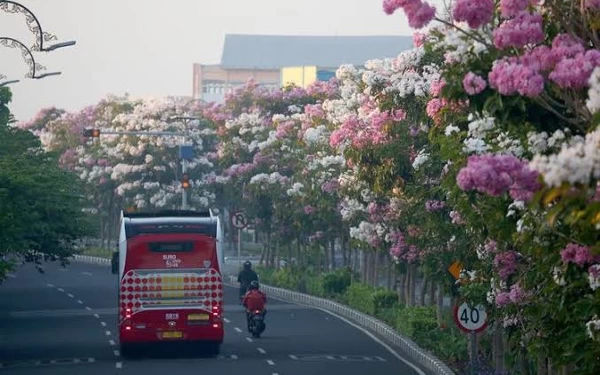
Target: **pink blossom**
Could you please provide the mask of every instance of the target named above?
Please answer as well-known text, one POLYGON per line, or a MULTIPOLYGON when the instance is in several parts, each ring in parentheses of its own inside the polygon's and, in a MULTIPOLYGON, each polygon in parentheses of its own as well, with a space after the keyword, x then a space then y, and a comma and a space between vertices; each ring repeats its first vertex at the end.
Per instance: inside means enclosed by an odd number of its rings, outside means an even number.
POLYGON ((304 112, 307 116, 315 118, 320 118, 324 117, 324 112, 321 104, 306 104, 304 108, 304 112))
POLYGON ((510 292, 499 292, 495 297, 495 302, 497 307, 501 308, 506 306, 510 304, 511 302, 510 292))
POLYGON ((455 20, 461 22, 467 22, 468 26, 474 29, 491 22, 493 15, 495 5, 493 0, 457 0, 452 13, 455 20))
POLYGON ((544 79, 536 70, 529 66, 520 63, 513 59, 504 58, 504 59, 495 61, 491 70, 488 75, 488 80, 492 88, 497 90, 501 95, 512 95, 518 93, 527 97, 537 97, 544 91, 544 79))
POLYGON ((338 190, 340 186, 340 185, 337 179, 331 179, 323 184, 321 188, 323 192, 328 193, 332 193, 338 190))
POLYGON ((517 264, 518 256, 515 251, 507 251, 498 254, 495 256, 493 264, 499 275, 502 280, 505 280, 512 275, 517 271, 517 264))
POLYGON ((475 95, 480 93, 486 88, 487 84, 485 80, 480 76, 472 72, 468 72, 465 76, 462 82, 464 90, 470 95, 475 95))
POLYGON ((538 181, 538 172, 529 169, 528 164, 511 155, 494 155, 488 154, 484 155, 475 155, 468 157, 467 166, 461 169, 457 176, 457 184, 462 191, 475 190, 493 196, 499 196, 504 193, 508 192, 513 199, 518 200, 527 201, 531 199, 535 191, 539 190, 541 185, 538 181))
POLYGON ((413 44, 415 48, 417 48, 423 46, 425 41, 427 37, 427 34, 425 33, 419 32, 417 31, 413 33, 413 44))
POLYGON ((108 181, 106 177, 101 177, 99 181, 99 185, 102 185, 107 183, 108 181))
POLYGON ((528 298, 529 294, 522 289, 519 284, 515 284, 511 286, 510 293, 509 292, 510 301, 514 304, 521 304, 528 298))
POLYGON ((452 221, 452 224, 461 225, 466 223, 466 222, 462 217, 458 211, 452 210, 449 215, 452 221))
POLYGON ((496 241, 490 239, 489 241, 488 239, 484 245, 484 251, 488 254, 492 254, 496 252, 498 248, 498 245, 496 241))
POLYGON ((511 18, 526 10, 528 5, 531 3, 531 0, 500 0, 500 8, 501 14, 503 18, 511 18))
POLYGON ((435 99, 432 99, 427 103, 426 110, 427 115, 431 118, 434 119, 439 115, 444 106, 442 99, 437 98, 433 98, 435 99))
POLYGON ((584 53, 580 53, 572 58, 565 58, 557 63, 553 71, 549 74, 549 79, 556 83, 560 88, 567 89, 580 89, 588 86, 589 77, 596 66, 600 66, 600 51, 596 50, 589 50, 584 53))
POLYGON ((515 18, 505 21, 497 28, 493 32, 494 45, 499 49, 516 48, 520 48, 529 44, 537 44, 543 42, 545 36, 542 24, 543 20, 541 15, 536 13, 532 14, 528 12, 524 11, 515 16, 515 18))
POLYGON ((595 10, 600 9, 600 0, 585 0, 585 7, 589 9, 593 9, 595 10))
POLYGON ((571 58, 585 52, 585 48, 584 43, 581 39, 573 35, 566 33, 560 33, 553 39, 552 44, 552 53, 557 61, 564 58, 571 58))
POLYGON ((435 8, 427 3, 420 0, 383 0, 383 6, 384 12, 389 15, 393 14, 397 10, 401 8, 403 9, 409 21, 409 26, 412 28, 419 29, 427 25, 435 16, 435 8))
POLYGON ((443 78, 431 81, 430 86, 429 92, 433 97, 437 97, 440 95, 443 88, 446 84, 445 80, 443 78))
POLYGON ((431 212, 439 211, 445 207, 445 202, 436 200, 428 200, 425 204, 426 211, 431 212))
POLYGON ((582 246, 574 243, 570 243, 560 252, 562 260, 565 264, 572 263, 582 267, 586 264, 593 262, 593 257, 589 250, 588 246, 582 246))
POLYGON ((390 235, 390 239, 392 243, 392 247, 390 249, 390 255, 396 258, 400 258, 403 254, 404 251, 406 247, 405 239, 403 233, 400 231, 393 231, 390 235))
POLYGON ((316 210, 310 205, 306 205, 304 208, 304 210, 305 214, 309 215, 313 213, 316 210))

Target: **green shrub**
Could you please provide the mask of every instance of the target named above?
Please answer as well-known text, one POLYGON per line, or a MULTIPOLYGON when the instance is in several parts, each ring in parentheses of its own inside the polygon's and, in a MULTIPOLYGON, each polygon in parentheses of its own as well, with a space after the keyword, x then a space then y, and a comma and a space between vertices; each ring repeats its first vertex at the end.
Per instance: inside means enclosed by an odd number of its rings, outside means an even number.
POLYGON ((347 288, 346 295, 349 306, 367 314, 374 315, 375 309, 374 302, 372 296, 375 290, 371 287, 367 285, 360 283, 353 283, 347 288))
POLYGON ((391 290, 381 288, 376 290, 372 295, 374 307, 375 314, 379 314, 379 312, 383 310, 392 308, 398 305, 399 301, 397 293, 391 290))
POLYGON ((350 269, 346 268, 342 268, 322 275, 322 287, 324 292, 326 296, 332 296, 344 294, 350 285, 351 285, 353 276, 356 277, 350 269))

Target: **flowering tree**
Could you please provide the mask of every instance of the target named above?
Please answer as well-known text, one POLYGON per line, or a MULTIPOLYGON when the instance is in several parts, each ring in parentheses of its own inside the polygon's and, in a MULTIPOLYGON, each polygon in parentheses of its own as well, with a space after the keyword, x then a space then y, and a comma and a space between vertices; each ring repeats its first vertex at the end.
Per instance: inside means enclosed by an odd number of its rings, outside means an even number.
MULTIPOLYGON (((595 199, 598 177, 595 161, 597 146, 596 134, 597 86, 600 61, 599 41, 595 25, 598 15, 598 3, 593 1, 535 1, 523 0, 479 1, 457 0, 452 10, 452 21, 431 30, 426 41, 426 49, 443 56, 445 62, 442 75, 444 86, 439 95, 428 102, 428 113, 436 124, 431 133, 441 148, 443 157, 451 161, 453 166, 447 178, 457 181, 451 195, 472 230, 486 238, 478 254, 481 262, 471 262, 468 268, 479 271, 480 275, 463 288, 463 294, 473 301, 483 301, 481 281, 492 287, 487 297, 496 315, 507 329, 514 354, 521 354, 521 344, 540 357, 538 372, 547 372, 544 358, 549 358, 554 367, 564 365, 582 374, 598 373, 598 318, 594 315, 600 301, 597 289, 598 264, 596 227, 598 207, 595 199)), ((419 1, 384 1, 388 14, 402 7, 414 28, 425 26, 434 16, 430 7, 419 1)))

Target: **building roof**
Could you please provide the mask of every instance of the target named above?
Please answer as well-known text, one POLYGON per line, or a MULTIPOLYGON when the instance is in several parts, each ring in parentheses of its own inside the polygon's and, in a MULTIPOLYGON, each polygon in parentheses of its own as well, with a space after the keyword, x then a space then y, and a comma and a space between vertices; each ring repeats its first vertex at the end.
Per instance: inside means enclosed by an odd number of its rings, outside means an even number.
POLYGON ((413 40, 411 36, 300 36, 250 35, 226 34, 221 62, 221 66, 226 69, 277 69, 288 66, 317 66, 333 68, 345 64, 361 65, 372 59, 393 58, 403 51, 413 47, 413 40))

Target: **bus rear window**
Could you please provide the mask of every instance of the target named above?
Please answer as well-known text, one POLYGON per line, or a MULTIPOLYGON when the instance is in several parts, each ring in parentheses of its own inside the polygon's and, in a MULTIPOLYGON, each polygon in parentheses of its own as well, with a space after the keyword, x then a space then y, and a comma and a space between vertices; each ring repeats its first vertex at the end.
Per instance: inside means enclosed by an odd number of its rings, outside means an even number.
POLYGON ((194 247, 194 242, 153 242, 148 244, 151 252, 163 253, 164 252, 191 252, 194 247))

